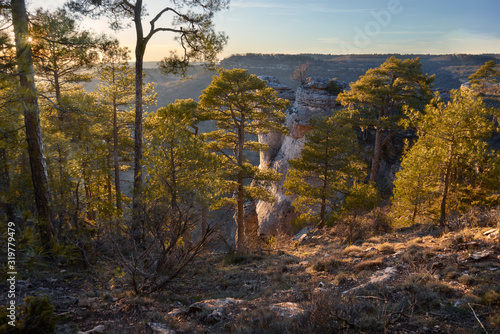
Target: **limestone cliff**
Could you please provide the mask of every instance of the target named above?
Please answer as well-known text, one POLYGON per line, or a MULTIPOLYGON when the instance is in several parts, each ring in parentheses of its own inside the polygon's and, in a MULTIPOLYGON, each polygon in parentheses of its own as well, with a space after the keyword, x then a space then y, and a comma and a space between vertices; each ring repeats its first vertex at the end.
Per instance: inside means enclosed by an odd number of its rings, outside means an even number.
POLYGON ((275 195, 276 201, 271 203, 260 201, 256 204, 256 214, 259 226, 259 234, 273 235, 277 230, 290 231, 290 221, 295 217, 292 205, 293 198, 285 194, 283 186, 284 179, 289 167, 288 160, 298 157, 305 143, 305 134, 310 130, 309 121, 314 116, 328 115, 331 111, 342 107, 336 101, 337 93, 332 87, 345 89, 347 84, 339 81, 335 82, 325 78, 309 78, 306 83, 300 86, 294 96, 290 89, 283 85, 274 77, 261 77, 261 79, 266 80, 269 86, 277 90, 279 97, 285 98, 293 102, 292 106, 287 110, 285 123, 289 130, 289 135, 284 135, 273 133, 259 136, 259 141, 268 144, 271 149, 261 153, 260 168, 272 168, 283 174, 282 179, 271 186, 269 190, 275 195))

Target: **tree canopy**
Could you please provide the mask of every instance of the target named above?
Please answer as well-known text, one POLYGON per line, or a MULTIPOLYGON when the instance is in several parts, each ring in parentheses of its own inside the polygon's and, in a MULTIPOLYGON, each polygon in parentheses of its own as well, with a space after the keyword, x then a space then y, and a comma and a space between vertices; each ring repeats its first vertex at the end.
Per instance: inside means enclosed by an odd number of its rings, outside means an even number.
POLYGON ((338 212, 346 196, 350 195, 350 190, 356 182, 362 182, 365 175, 365 166, 360 153, 360 149, 357 142, 357 134, 345 114, 339 113, 328 117, 314 118, 310 120, 311 131, 306 134, 307 140, 301 154, 300 158, 289 160, 291 169, 287 173, 284 186, 287 190, 287 194, 292 194, 297 196, 293 202, 296 211, 301 213, 300 219, 310 224, 315 223, 321 228, 329 221, 333 221, 331 216, 338 212))
POLYGON ((200 110, 199 117, 204 120, 214 120, 218 129, 206 134, 209 149, 219 152, 222 166, 225 170, 227 180, 226 191, 235 193, 235 199, 226 199, 236 207, 237 243, 237 248, 242 249, 246 248, 246 241, 244 221, 244 201, 250 198, 264 198, 270 200, 269 193, 257 182, 247 185, 244 180, 256 181, 277 180, 280 176, 275 172, 269 169, 261 170, 248 161, 247 152, 254 151, 267 150, 267 145, 248 139, 249 134, 267 133, 271 131, 285 131, 282 122, 285 116, 282 110, 288 105, 288 101, 278 98, 275 90, 266 86, 265 82, 254 75, 250 75, 247 70, 239 69, 228 70, 220 68, 218 76, 214 76, 212 82, 201 94, 199 106, 200 110))
POLYGON ((430 76, 422 72, 422 65, 419 58, 400 60, 393 56, 389 58, 379 67, 369 70, 355 82, 350 84, 350 90, 338 94, 338 101, 349 108, 354 113, 362 129, 375 129, 375 140, 370 179, 371 182, 376 182, 382 153, 382 148, 401 128, 399 122, 401 118, 405 116, 403 112, 404 108, 412 108, 416 110, 422 110, 432 97, 431 86, 435 76, 430 76))
POLYGON ((459 193, 469 187, 476 188, 486 187, 491 189, 492 185, 485 183, 488 174, 495 172, 497 161, 496 153, 491 151, 486 141, 495 128, 495 123, 491 120, 491 116, 495 111, 487 108, 482 100, 477 94, 468 89, 452 90, 451 101, 445 104, 438 93, 425 109, 424 113, 409 110, 408 117, 417 129, 419 140, 408 152, 405 156, 402 163, 402 169, 397 175, 394 198, 397 209, 411 213, 412 222, 418 213, 427 206, 427 212, 434 205, 434 212, 438 214, 438 220, 443 226, 447 223, 450 194, 454 194, 454 199, 456 203, 460 202, 459 193))

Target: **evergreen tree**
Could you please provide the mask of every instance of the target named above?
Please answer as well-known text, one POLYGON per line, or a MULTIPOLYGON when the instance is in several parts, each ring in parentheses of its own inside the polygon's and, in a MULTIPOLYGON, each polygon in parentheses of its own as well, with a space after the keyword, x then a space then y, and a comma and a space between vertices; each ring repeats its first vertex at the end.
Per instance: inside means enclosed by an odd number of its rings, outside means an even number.
MULTIPOLYGON (((111 41, 103 46, 103 57, 99 66, 98 83, 95 89, 101 103, 105 105, 109 111, 109 118, 111 121, 108 128, 112 137, 111 143, 113 155, 114 177, 114 181, 116 192, 116 208, 121 211, 123 209, 122 200, 122 195, 120 183, 120 167, 119 156, 127 157, 126 151, 128 151, 130 130, 133 126, 133 121, 130 125, 128 121, 128 115, 125 111, 133 105, 135 96, 135 72, 128 62, 130 58, 128 49, 120 47, 117 41, 111 41)), ((147 84, 143 88, 146 94, 144 100, 144 104, 154 104, 156 101, 156 95, 151 84, 147 84)))
POLYGON ((281 123, 285 116, 282 111, 289 103, 285 100, 278 98, 275 90, 266 86, 264 81, 242 69, 235 69, 231 70, 219 69, 219 76, 214 76, 211 84, 204 90, 199 102, 200 118, 215 121, 218 129, 205 135, 209 141, 208 148, 220 153, 228 182, 225 189, 235 193, 236 199, 230 201, 236 208, 237 241, 236 248, 242 250, 246 248, 246 241, 244 221, 244 203, 247 198, 257 198, 270 199, 269 194, 265 189, 257 183, 246 185, 245 180, 252 180, 261 181, 278 179, 279 175, 267 169, 261 170, 257 167, 250 164, 247 157, 247 152, 264 150, 268 148, 267 145, 249 140, 247 136, 251 134, 267 133, 272 130, 277 131, 285 131, 281 123))
POLYGON ((500 65, 497 65, 494 60, 490 60, 483 65, 473 74, 469 77, 469 81, 471 82, 473 86, 481 90, 485 88, 489 85, 499 83, 500 77, 500 65))
POLYGON ((51 240, 54 235, 54 225, 51 204, 51 195, 48 181, 43 142, 40 121, 37 95, 37 91, 35 85, 31 47, 28 40, 29 33, 28 26, 28 17, 24 0, 11 0, 12 21, 16 45, 17 57, 17 69, 19 74, 20 86, 20 92, 24 114, 24 119, 29 158, 37 211, 38 215, 38 227, 43 247, 50 252, 51 249, 51 240))
POLYGON ((451 101, 447 103, 443 102, 438 94, 426 108, 423 114, 413 111, 408 112, 410 120, 416 126, 420 139, 407 153, 402 163, 403 169, 398 173, 394 199, 396 210, 404 211, 410 209, 414 218, 422 205, 428 200, 437 207, 440 225, 445 226, 447 221, 448 203, 451 194, 456 194, 465 186, 481 183, 482 175, 486 177, 495 167, 496 153, 492 152, 485 140, 490 136, 495 127, 490 116, 495 111, 487 109, 480 97, 469 89, 452 90, 451 101))
POLYGON ((91 80, 92 76, 90 71, 86 71, 95 65, 98 60, 98 38, 87 31, 81 30, 80 29, 75 19, 65 9, 58 9, 53 12, 39 8, 31 20, 32 24, 32 34, 31 34, 33 49, 35 70, 41 81, 48 84, 48 90, 55 94, 56 103, 60 103, 61 93, 64 88, 69 89, 72 83, 87 82, 91 80))
POLYGON ((381 66, 367 71, 358 81, 351 83, 349 91, 345 91, 339 94, 338 101, 349 108, 357 117, 361 127, 365 129, 374 129, 376 134, 371 170, 370 181, 374 183, 377 181, 378 171, 383 147, 401 128, 399 121, 404 115, 402 111, 406 108, 412 108, 416 110, 422 110, 432 97, 431 88, 434 77, 422 73, 420 58, 400 60, 393 56, 387 59, 381 66))
POLYGON ((118 30, 125 25, 121 21, 125 18, 133 21, 136 34, 135 59, 135 112, 134 135, 134 175, 133 198, 133 217, 132 222, 136 231, 140 229, 140 218, 137 214, 140 210, 143 181, 142 165, 143 153, 143 127, 142 123, 143 111, 143 63, 147 45, 153 36, 160 32, 168 32, 173 33, 184 51, 183 55, 179 56, 174 52, 162 62, 162 67, 166 72, 175 73, 179 70, 185 71, 190 62, 198 60, 213 64, 217 55, 226 43, 227 38, 223 33, 215 33, 212 21, 215 13, 227 7, 228 0, 168 1, 163 9, 156 14, 150 22, 150 30, 146 34, 143 25, 143 21, 146 11, 142 0, 131 1, 125 0, 102 1, 87 0, 83 1, 68 1, 68 7, 72 10, 95 17, 103 15, 111 18, 111 27, 118 30), (172 22, 171 26, 167 27, 158 26, 160 20, 170 15, 172 22))
POLYGON ((299 158, 290 160, 290 167, 284 185, 288 193, 298 196, 292 201, 296 211, 301 213, 299 220, 317 224, 321 229, 329 219, 329 215, 337 212, 346 196, 350 195, 350 188, 365 177, 365 167, 360 155, 360 151, 357 142, 357 136, 351 123, 343 114, 339 113, 328 117, 316 118, 311 119, 310 125, 313 129, 305 135, 307 140, 299 158))
MULTIPOLYGON (((0 208, 7 217, 8 221, 15 221, 14 209, 16 205, 26 210, 31 205, 22 205, 33 202, 33 197, 29 195, 18 201, 14 200, 12 195, 16 190, 15 184, 21 180, 26 180, 26 176, 29 175, 29 169, 22 172, 16 166, 22 165, 21 160, 24 155, 25 148, 22 143, 23 139, 22 133, 23 127, 23 122, 22 117, 23 113, 21 104, 19 103, 18 86, 19 85, 15 70, 16 53, 12 37, 3 30, 4 26, 0 27, 0 208)), ((24 186, 21 190, 27 190, 24 186)), ((22 192, 26 195, 26 191, 22 192)))
POLYGON ((394 182, 394 197, 393 213, 403 225, 415 223, 418 216, 420 216, 424 219, 430 218, 436 215, 435 208, 432 204, 438 193, 437 185, 441 176, 441 170, 437 169, 435 163, 440 160, 442 151, 439 147, 435 147, 433 142, 427 137, 423 137, 409 150, 405 154, 401 163, 401 170, 396 173, 396 179, 394 182))
POLYGON ((208 237, 212 232, 211 228, 203 229, 200 239, 194 240, 190 237, 198 225, 203 219, 202 210, 211 203, 213 194, 218 193, 216 155, 205 150, 206 143, 193 132, 196 121, 197 103, 192 100, 175 100, 177 101, 150 114, 145 121, 145 164, 147 171, 144 195, 147 201, 144 205, 142 215, 145 221, 142 239, 149 245, 146 251, 148 256, 140 266, 148 275, 142 278, 148 280, 152 291, 159 290, 187 264, 206 242, 208 237), (155 256, 155 261, 153 265, 148 260, 150 255, 155 256))

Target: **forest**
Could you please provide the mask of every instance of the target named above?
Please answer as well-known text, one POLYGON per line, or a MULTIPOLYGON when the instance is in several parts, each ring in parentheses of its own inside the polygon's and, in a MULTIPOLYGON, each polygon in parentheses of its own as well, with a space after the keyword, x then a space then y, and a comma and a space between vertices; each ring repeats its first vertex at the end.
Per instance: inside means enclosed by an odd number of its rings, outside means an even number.
MULTIPOLYGON (((500 163, 498 138, 500 110, 500 65, 490 54, 461 87, 435 90, 436 75, 425 74, 418 56, 389 55, 348 84, 331 77, 323 89, 337 107, 310 117, 301 140, 288 121, 298 110, 263 78, 232 65, 246 56, 237 55, 219 62, 217 56, 227 43, 227 35, 214 29, 213 15, 229 6, 226 0, 185 1, 156 14, 148 26, 142 27, 142 1, 69 1, 58 10, 27 12, 24 0, 0 1, 2 23, 0 34, 0 195, 2 298, 0 333, 389 333, 446 332, 498 332, 500 325, 500 163), (160 105, 155 83, 148 79, 143 57, 153 35, 166 33, 175 35, 183 53, 172 53, 157 64, 162 75, 188 80, 194 64, 212 77, 198 98, 167 97, 175 102, 160 105), (250 206, 277 202, 276 189, 282 187, 293 208, 286 225, 270 234, 259 233, 259 222, 249 221, 250 206), (138 35, 134 56, 113 37, 84 30, 77 24, 82 16, 107 17, 115 29, 131 23, 138 35), (285 172, 261 159, 270 149, 271 138, 301 142, 300 153, 287 160, 285 172), (396 138, 402 139, 391 178, 382 173, 384 161, 396 138), (160 26, 158 19, 167 13, 174 17, 171 27, 160 26)), ((299 90, 315 81, 307 76, 312 62, 340 62, 333 55, 301 55, 286 57, 286 71, 299 90)), ((280 55, 250 55, 251 62, 264 58, 282 59, 280 55)))

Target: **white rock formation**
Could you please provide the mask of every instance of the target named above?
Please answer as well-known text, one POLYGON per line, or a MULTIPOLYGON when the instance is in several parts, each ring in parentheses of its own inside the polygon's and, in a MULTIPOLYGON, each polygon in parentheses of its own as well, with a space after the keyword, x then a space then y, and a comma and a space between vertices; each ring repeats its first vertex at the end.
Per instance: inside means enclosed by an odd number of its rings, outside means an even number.
MULTIPOLYGON (((295 217, 292 206, 293 196, 286 195, 283 185, 284 179, 289 167, 288 160, 299 157, 305 142, 305 134, 310 130, 309 121, 313 116, 325 116, 341 106, 336 100, 337 95, 332 92, 332 80, 324 78, 309 78, 307 82, 299 87, 295 95, 292 107, 287 110, 285 123, 289 130, 289 135, 284 136, 273 133, 259 136, 259 141, 270 146, 269 150, 261 153, 260 168, 272 168, 283 174, 281 181, 274 183, 269 190, 274 194, 276 201, 271 203, 259 201, 256 206, 260 234, 270 235, 280 231, 290 231, 290 221, 295 217)), ((276 88, 279 97, 292 99, 291 89, 284 87, 275 77, 261 77, 261 79, 266 80, 269 87, 276 88)), ((346 83, 337 80, 336 84, 343 89, 347 87, 346 83)))

